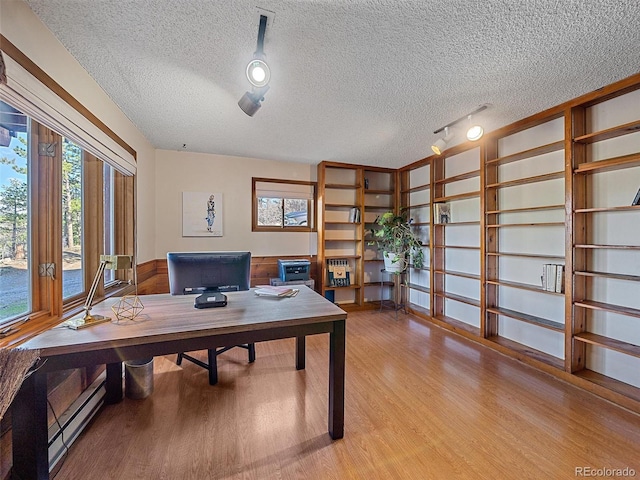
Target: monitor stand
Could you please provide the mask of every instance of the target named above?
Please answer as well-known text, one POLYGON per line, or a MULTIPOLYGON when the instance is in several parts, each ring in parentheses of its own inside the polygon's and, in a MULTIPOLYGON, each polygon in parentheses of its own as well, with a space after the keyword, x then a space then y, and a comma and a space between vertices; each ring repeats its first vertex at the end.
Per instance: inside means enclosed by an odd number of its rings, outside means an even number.
POLYGON ((202 308, 223 307, 227 305, 227 297, 223 294, 218 291, 206 291, 194 299, 194 308, 202 308))

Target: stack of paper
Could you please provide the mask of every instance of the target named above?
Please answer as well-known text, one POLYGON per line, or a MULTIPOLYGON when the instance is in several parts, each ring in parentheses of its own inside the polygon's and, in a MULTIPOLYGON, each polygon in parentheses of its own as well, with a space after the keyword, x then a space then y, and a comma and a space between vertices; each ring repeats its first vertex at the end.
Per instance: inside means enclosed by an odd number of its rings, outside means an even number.
POLYGON ((292 297, 296 295, 300 291, 297 289, 284 286, 258 285, 254 293, 259 296, 282 297, 292 297))

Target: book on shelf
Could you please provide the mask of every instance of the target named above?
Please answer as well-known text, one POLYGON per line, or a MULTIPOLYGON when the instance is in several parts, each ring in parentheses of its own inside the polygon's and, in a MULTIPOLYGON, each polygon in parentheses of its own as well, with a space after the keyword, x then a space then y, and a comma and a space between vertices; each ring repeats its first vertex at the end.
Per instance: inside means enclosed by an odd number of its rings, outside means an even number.
POLYGON ((350 267, 347 259, 329 259, 327 263, 329 282, 329 286, 334 287, 343 287, 350 286, 350 267))
POLYGON ((555 292, 560 293, 562 293, 564 289, 564 265, 556 265, 556 278, 554 283, 555 287, 555 292))
POLYGON ((448 203, 434 203, 434 215, 433 220, 434 224, 443 224, 450 223, 451 219, 450 206, 448 203))
POLYGON ((636 206, 640 205, 640 189, 638 189, 638 191, 635 196, 632 202, 632 206, 636 206))
POLYGON ((564 291, 564 265, 560 264, 544 264, 541 279, 542 289, 546 291, 561 293, 564 291))
POLYGON ((360 221, 360 209, 356 207, 354 207, 350 209, 349 214, 349 222, 354 223, 359 223, 360 221))

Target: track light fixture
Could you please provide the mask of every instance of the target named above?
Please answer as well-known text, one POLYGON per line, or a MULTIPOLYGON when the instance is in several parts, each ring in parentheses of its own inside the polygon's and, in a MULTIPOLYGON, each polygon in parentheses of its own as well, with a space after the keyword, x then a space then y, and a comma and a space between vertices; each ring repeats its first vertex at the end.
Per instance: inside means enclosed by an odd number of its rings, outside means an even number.
MULTIPOLYGON (((470 123, 472 116, 488 108, 489 104, 484 104, 468 114, 434 131, 433 133, 437 134, 443 131, 445 132, 445 137, 438 139, 431 147, 435 154, 440 155, 450 141, 453 137, 453 133, 449 133, 449 128, 457 124, 466 119, 468 119, 470 123)), ((472 125, 467 132, 467 139, 471 141, 478 141, 483 135, 484 131, 482 126, 478 125, 472 125)))
POLYGON ((267 16, 261 14, 257 42, 257 48, 252 59, 248 64, 245 72, 248 80, 252 86, 252 92, 247 91, 239 101, 238 104, 243 111, 249 116, 253 116, 261 106, 260 102, 264 100, 264 95, 269 88, 269 83, 271 75, 269 67, 265 60, 265 55, 263 50, 265 33, 267 24, 267 16))
POLYGON ((444 127, 445 136, 437 140, 431 147, 433 151, 436 155, 440 155, 445 150, 447 145, 453 138, 454 134, 449 132, 449 127, 444 127))

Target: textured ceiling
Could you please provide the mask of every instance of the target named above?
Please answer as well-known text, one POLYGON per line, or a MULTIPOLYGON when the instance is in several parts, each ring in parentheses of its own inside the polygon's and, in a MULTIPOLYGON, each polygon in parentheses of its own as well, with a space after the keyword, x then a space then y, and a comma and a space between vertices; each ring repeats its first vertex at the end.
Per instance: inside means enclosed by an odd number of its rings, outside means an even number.
MULTIPOLYGON (((640 2, 633 0, 188 0, 26 0, 31 8, 156 148, 191 151, 313 163, 324 160, 399 167, 430 155, 430 145, 438 137, 431 132, 486 103, 492 106, 477 116, 488 132, 640 71, 640 2), (236 104, 249 85, 243 73, 256 48, 259 17, 257 6, 275 13, 266 31, 264 50, 272 71, 272 80, 261 109, 252 118, 244 114, 236 104)), ((465 131, 456 128, 455 144, 461 142, 465 131)))

